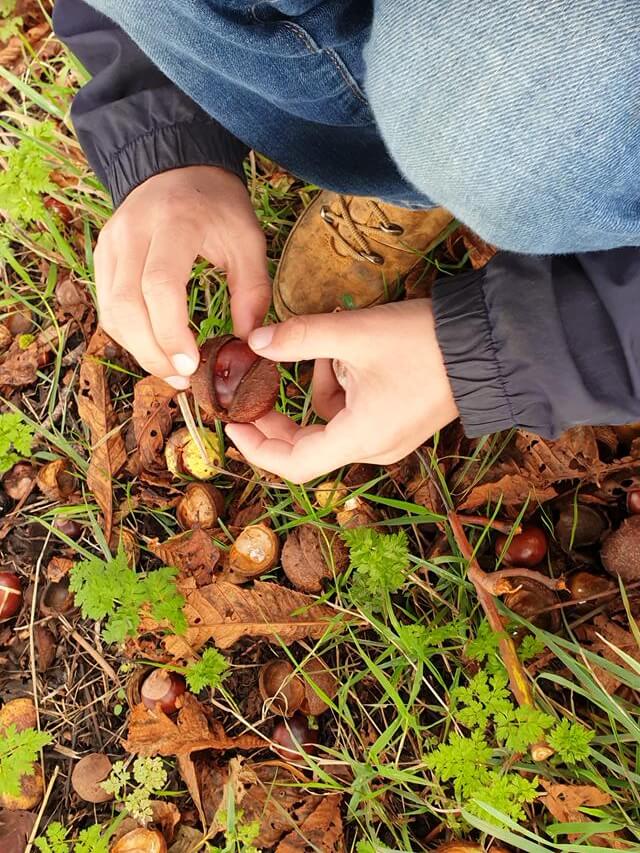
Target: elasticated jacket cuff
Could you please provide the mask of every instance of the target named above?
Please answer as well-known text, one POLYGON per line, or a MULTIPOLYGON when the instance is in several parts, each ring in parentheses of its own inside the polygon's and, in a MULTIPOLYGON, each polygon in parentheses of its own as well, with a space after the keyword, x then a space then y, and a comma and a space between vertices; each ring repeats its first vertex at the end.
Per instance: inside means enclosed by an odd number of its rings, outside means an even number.
POLYGON ((219 166, 237 175, 244 181, 243 160, 248 148, 211 119, 204 119, 178 123, 170 126, 159 127, 137 138, 112 155, 106 170, 106 180, 116 208, 133 189, 153 175, 176 168, 199 165, 219 166))
POLYGON ((472 273, 436 282, 433 294, 433 305, 436 322, 436 333, 465 432, 470 438, 509 428, 515 425, 515 418, 510 405, 501 371, 499 356, 493 337, 483 289, 484 269, 472 273))

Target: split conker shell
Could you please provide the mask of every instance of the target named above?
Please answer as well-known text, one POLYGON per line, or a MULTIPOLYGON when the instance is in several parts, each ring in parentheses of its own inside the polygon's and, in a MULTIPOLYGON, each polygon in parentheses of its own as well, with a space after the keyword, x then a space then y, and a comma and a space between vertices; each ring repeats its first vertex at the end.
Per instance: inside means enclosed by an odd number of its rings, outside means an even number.
POLYGON ((251 351, 248 346, 232 335, 226 335, 208 340, 200 349, 200 364, 191 378, 192 393, 208 419, 216 418, 229 422, 252 422, 264 416, 272 410, 278 397, 280 382, 279 372, 274 362, 260 357, 251 351), (240 381, 230 400, 226 404, 221 403, 216 388, 216 365, 224 347, 230 343, 239 340, 254 357, 240 381))
POLYGON ((36 480, 39 488, 45 497, 52 501, 58 501, 66 499, 75 491, 76 485, 76 479, 73 474, 69 472, 67 460, 63 459, 58 459, 46 464, 38 471, 36 480))
POLYGON ((569 505, 562 509, 555 525, 556 538, 565 551, 569 551, 574 548, 581 548, 590 546, 599 542, 608 528, 608 522, 604 514, 597 509, 588 505, 579 503, 576 507, 569 505))
POLYGON ((605 593, 615 593, 617 586, 612 579, 601 575, 596 575, 587 571, 579 570, 571 574, 566 582, 567 589, 570 593, 572 598, 576 603, 576 605, 583 605, 582 609, 587 610, 600 605, 605 599, 605 593), (590 601, 584 601, 595 595, 600 595, 603 597, 590 601))
POLYGON ((198 432, 208 454, 209 458, 209 464, 204 461, 197 446, 191 437, 187 428, 183 427, 172 433, 165 445, 165 459, 168 470, 176 476, 191 476, 199 480, 208 480, 220 473, 219 469, 222 461, 222 448, 217 435, 212 430, 205 428, 198 428, 198 432))
POLYGON ((328 480, 323 482, 314 489, 314 493, 316 504, 322 509, 332 508, 340 504, 347 498, 348 490, 346 486, 339 482, 334 480, 328 480))
POLYGON ((9 571, 0 571, 0 622, 14 617, 21 608, 23 601, 22 585, 19 577, 15 572, 9 571))
POLYGON ((269 710, 284 716, 292 716, 301 706, 305 698, 305 686, 299 676, 295 674, 293 665, 288 661, 276 659, 268 662, 261 667, 259 675, 259 687, 260 693, 269 710))
POLYGON ((497 556, 502 558, 503 564, 519 567, 533 567, 541 563, 547 553, 548 541, 546 534, 540 527, 529 525, 524 527, 521 533, 514 535, 505 551, 505 547, 508 537, 503 534, 497 535, 495 548, 497 556))
POLYGON ((618 575, 626 582, 631 582, 640 579, 640 515, 632 515, 624 520, 619 528, 610 534, 604 542, 600 553, 603 566, 611 575, 618 575))
POLYGON ((206 483, 190 483, 186 489, 176 508, 176 515, 178 523, 183 530, 191 530, 197 528, 210 530, 216 527, 218 519, 224 509, 224 498, 222 492, 213 485, 206 483))
POLYGON ((158 831, 139 827, 135 829, 118 839, 114 845, 110 848, 110 853, 167 853, 167 847, 166 842, 162 834, 158 831))
POLYGON ((303 665, 302 669, 307 678, 305 680, 305 692, 304 699, 300 707, 302 713, 311 716, 317 716, 325 712, 329 706, 320 693, 324 694, 329 699, 333 699, 338 691, 338 681, 333 673, 321 658, 313 658, 303 665))
POLYGON ((55 616, 69 612, 75 607, 74 596, 69 587, 69 579, 65 577, 58 581, 49 581, 46 585, 43 591, 40 603, 40 610, 43 615, 48 616, 55 616))
POLYGON ((6 794, 0 795, 0 808, 15 811, 21 810, 26 811, 36 808, 42 800, 44 795, 44 778, 42 768, 36 762, 32 773, 23 775, 20 780, 20 794, 16 797, 6 794))
POLYGON ((186 681, 181 674, 162 669, 154 669, 141 684, 140 692, 142 703, 148 708, 154 711, 158 704, 165 715, 175 713, 177 709, 177 701, 186 691, 186 681))
POLYGON ((108 757, 102 753, 92 753, 79 760, 73 769, 71 780, 74 790, 82 800, 95 804, 107 802, 113 799, 113 795, 107 792, 101 785, 110 775, 112 768, 112 764, 108 757))
POLYGON ((271 738, 277 746, 272 746, 273 751, 285 761, 297 761, 306 754, 315 754, 319 738, 317 730, 310 729, 306 717, 296 712, 291 718, 276 725, 271 738))
POLYGON ((559 602, 555 592, 537 581, 529 578, 515 577, 508 580, 519 588, 504 597, 504 603, 509 609, 526 619, 537 627, 550 632, 556 632, 560 626, 560 615, 558 609, 550 609, 559 602))
POLYGON ((279 557, 279 539, 276 533, 264 523, 257 523, 244 528, 238 536, 229 551, 229 566, 232 571, 248 579, 262 574, 268 571, 276 565, 279 557))
POLYGON ((37 724, 37 717, 35 705, 32 699, 26 697, 22 697, 8 701, 0 710, 0 735, 4 734, 9 726, 14 726, 18 733, 30 728, 35 728, 37 724))
POLYGON ((31 463, 24 461, 19 461, 4 476, 2 482, 4 490, 8 496, 17 502, 26 497, 32 490, 36 477, 35 471, 31 463))

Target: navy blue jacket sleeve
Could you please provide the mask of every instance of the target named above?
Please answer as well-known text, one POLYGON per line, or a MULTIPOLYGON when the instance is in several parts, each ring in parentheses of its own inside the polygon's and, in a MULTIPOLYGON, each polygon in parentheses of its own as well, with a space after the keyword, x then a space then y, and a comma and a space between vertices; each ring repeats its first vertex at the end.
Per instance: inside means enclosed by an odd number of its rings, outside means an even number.
POLYGON ((173 168, 192 165, 217 165, 243 177, 242 162, 248 148, 198 106, 159 71, 129 37, 109 19, 80 0, 57 0, 54 10, 54 27, 57 35, 79 59, 93 76, 75 97, 71 114, 78 137, 92 167, 111 193, 115 205, 119 204, 134 187, 153 175, 173 168))
POLYGON ((533 256, 499 253, 483 270, 449 280, 440 280, 433 289, 437 334, 466 434, 476 436, 515 426, 525 428, 546 437, 556 437, 568 427, 581 424, 621 424, 640 420, 640 248, 624 248, 567 256, 533 256))

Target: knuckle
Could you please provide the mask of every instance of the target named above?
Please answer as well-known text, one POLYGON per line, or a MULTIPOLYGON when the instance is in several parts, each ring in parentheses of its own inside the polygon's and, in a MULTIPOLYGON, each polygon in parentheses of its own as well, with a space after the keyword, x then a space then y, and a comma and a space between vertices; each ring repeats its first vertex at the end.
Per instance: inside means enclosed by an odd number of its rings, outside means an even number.
POLYGON ((158 267, 145 270, 141 282, 142 293, 146 295, 173 288, 175 284, 168 270, 163 267, 158 267))

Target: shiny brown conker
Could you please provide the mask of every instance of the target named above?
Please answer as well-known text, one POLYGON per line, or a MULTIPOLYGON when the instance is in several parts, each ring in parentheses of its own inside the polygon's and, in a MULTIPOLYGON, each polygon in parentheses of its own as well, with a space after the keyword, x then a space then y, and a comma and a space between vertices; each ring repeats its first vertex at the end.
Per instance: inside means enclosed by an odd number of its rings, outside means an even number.
POLYGON ((16 573, 11 571, 0 571, 0 621, 12 618, 16 615, 22 605, 23 599, 22 585, 20 579, 16 573))
POLYGON ((579 605, 594 596, 603 596, 592 601, 588 601, 579 609, 587 609, 598 606, 602 603, 606 593, 615 593, 617 586, 612 579, 606 577, 582 570, 578 570, 570 575, 566 581, 567 590, 569 591, 573 600, 579 605))
POLYGON ((83 526, 77 521, 71 518, 61 515, 57 515, 53 523, 53 527, 65 536, 72 540, 76 541, 82 536, 83 530, 83 526))
POLYGON ((177 701, 186 691, 186 681, 182 675, 162 669, 154 669, 141 685, 141 701, 148 709, 154 709, 159 705, 161 710, 166 714, 173 714, 177 709, 177 701))
POLYGON ((507 565, 522 567, 532 567, 538 565, 545 558, 548 547, 548 540, 544 530, 534 525, 524 526, 522 532, 513 536, 509 545, 505 550, 508 537, 503 534, 497 535, 495 546, 496 555, 507 565))
POLYGON ((231 422, 253 422, 273 410, 279 391, 279 374, 275 363, 256 355, 245 342, 231 335, 209 339, 200 349, 200 363, 192 378, 192 392, 207 419, 216 418, 231 422))
POLYGON ((272 746, 273 751, 283 759, 289 761, 295 761, 305 754, 313 754, 317 751, 316 747, 319 738, 317 730, 311 729, 305 716, 301 714, 294 714, 290 719, 277 724, 271 737, 277 746, 272 746))
POLYGON ((635 489, 627 492, 627 509, 629 513, 634 514, 640 514, 640 489, 635 489))

